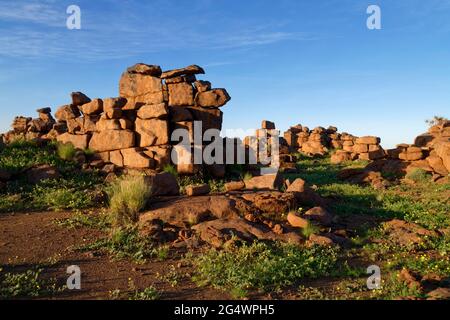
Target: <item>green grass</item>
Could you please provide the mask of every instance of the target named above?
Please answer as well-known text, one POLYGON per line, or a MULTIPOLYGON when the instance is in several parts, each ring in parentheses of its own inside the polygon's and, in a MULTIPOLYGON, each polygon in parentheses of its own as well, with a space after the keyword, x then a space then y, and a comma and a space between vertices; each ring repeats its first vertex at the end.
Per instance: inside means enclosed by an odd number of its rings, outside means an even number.
POLYGON ((319 233, 320 229, 319 227, 315 225, 311 222, 308 222, 308 223, 305 228, 303 228, 301 232, 303 236, 307 239, 309 239, 311 236, 312 235, 319 233))
POLYGON ((276 290, 294 283, 303 277, 314 278, 329 275, 337 263, 337 250, 333 248, 323 247, 301 248, 297 246, 285 244, 275 244, 271 245, 256 241, 253 245, 244 245, 240 247, 233 247, 223 251, 212 249, 192 260, 197 272, 193 279, 200 285, 209 285, 225 291, 236 290, 242 293, 255 289, 267 291, 276 290))
POLYGON ((44 146, 40 146, 33 142, 21 141, 16 142, 6 146, 0 150, 0 167, 15 175, 20 173, 29 168, 35 165, 46 164, 58 167, 58 169, 65 170, 76 167, 74 163, 63 160, 57 155, 55 144, 49 144, 44 146))
POLYGON ((103 187, 101 177, 95 172, 90 173, 78 172, 63 172, 61 178, 45 180, 35 185, 30 185, 23 178, 9 183, 5 192, 0 193, 0 212, 27 211, 50 210, 77 209, 84 209, 98 206, 103 204, 96 201, 103 187))
POLYGON ((98 230, 106 231, 111 228, 110 216, 105 213, 96 213, 92 212, 84 213, 79 211, 75 211, 71 217, 64 219, 58 219, 53 222, 60 227, 71 229, 77 229, 81 227, 85 227, 98 230))
POLYGON ((0 212, 50 210, 75 209, 81 209, 98 206, 97 199, 97 195, 102 189, 102 177, 96 172, 83 172, 77 169, 76 164, 70 161, 65 161, 58 156, 56 146, 53 142, 43 146, 38 146, 36 143, 20 141, 8 145, 0 151, 0 168, 6 170, 14 175, 14 180, 9 182, 6 189, 0 193, 0 212), (30 185, 27 181, 24 171, 32 166, 46 164, 57 167, 61 175, 59 179, 45 180, 35 185, 30 185))
POLYGON ((45 295, 49 295, 62 290, 57 288, 56 281, 54 280, 43 280, 41 276, 42 270, 28 270, 21 273, 12 273, 0 274, 0 299, 34 298, 45 295))
POLYGON ((331 165, 328 158, 320 159, 303 159, 297 164, 301 172, 297 175, 286 175, 291 181, 300 176, 309 184, 318 186, 317 191, 321 196, 334 200, 331 206, 333 212, 339 215, 353 215, 364 214, 387 219, 398 218, 411 222, 417 223, 429 229, 441 228, 450 226, 450 203, 444 195, 449 192, 450 188, 448 184, 440 185, 430 182, 429 179, 420 181, 414 185, 408 185, 396 184, 384 191, 376 190, 370 186, 363 186, 347 183, 337 179, 338 172, 344 168, 356 168, 363 167, 367 163, 360 161, 338 165, 331 165))
POLYGON ((109 198, 109 204, 113 222, 115 226, 122 227, 126 227, 134 224, 138 219, 138 214, 144 209, 151 194, 151 186, 146 182, 144 177, 139 175, 140 176, 125 176, 114 181, 107 190, 109 198))
POLYGON ((58 143, 57 146, 57 153, 60 158, 64 160, 69 161, 73 160, 74 157, 76 152, 76 148, 74 147, 72 143, 58 143))
POLYGON ((143 290, 136 290, 129 298, 129 300, 150 301, 160 299, 160 294, 155 287, 151 286, 149 287, 148 287, 143 290))
POLYGON ((83 252, 107 252, 115 259, 119 260, 126 259, 130 259, 139 264, 145 263, 148 259, 155 258, 158 260, 164 260, 168 258, 169 254, 167 247, 158 247, 148 239, 139 236, 137 229, 133 228, 134 229, 114 229, 108 237, 98 240, 90 244, 78 247, 77 250, 83 252))
POLYGON ((176 177, 178 177, 178 173, 177 168, 173 165, 166 165, 165 167, 164 165, 163 172, 169 173, 176 177))
POLYGON ((413 181, 417 183, 423 183, 428 181, 431 179, 431 175, 424 170, 417 168, 419 169, 415 169, 406 175, 405 178, 406 178, 413 181))
POLYGON ((186 187, 190 185, 197 185, 208 184, 210 187, 211 193, 219 193, 224 191, 225 180, 221 179, 215 179, 206 174, 198 173, 199 174, 188 176, 177 176, 178 183, 180 187, 180 193, 185 194, 186 187))

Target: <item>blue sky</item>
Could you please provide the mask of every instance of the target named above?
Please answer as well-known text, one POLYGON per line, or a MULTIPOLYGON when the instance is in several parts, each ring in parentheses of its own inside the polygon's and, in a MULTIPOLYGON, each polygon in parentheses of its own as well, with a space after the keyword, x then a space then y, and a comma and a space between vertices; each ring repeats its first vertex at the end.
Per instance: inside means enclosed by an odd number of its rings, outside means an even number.
POLYGON ((334 125, 340 130, 359 135, 379 135, 385 148, 403 142, 412 142, 414 137, 427 130, 424 120, 436 115, 450 116, 450 0, 370 0, 302 0, 193 0, 189 1, 153 0, 81 0, 40 0, 0 0, 0 132, 6 131, 15 115, 35 116, 35 109, 45 106, 55 107, 68 103, 71 91, 83 91, 92 98, 117 96, 119 75, 129 66, 137 62, 161 65, 164 70, 194 64, 202 65, 207 72, 203 78, 212 82, 215 87, 226 87, 233 99, 224 109, 224 129, 258 128, 262 119, 275 121, 278 128, 284 131, 290 126, 299 123, 312 127, 334 125), (382 30, 368 30, 366 26, 366 10, 369 4, 379 5, 382 13, 382 30), (72 4, 79 5, 82 15, 82 30, 66 29, 66 8, 72 4))

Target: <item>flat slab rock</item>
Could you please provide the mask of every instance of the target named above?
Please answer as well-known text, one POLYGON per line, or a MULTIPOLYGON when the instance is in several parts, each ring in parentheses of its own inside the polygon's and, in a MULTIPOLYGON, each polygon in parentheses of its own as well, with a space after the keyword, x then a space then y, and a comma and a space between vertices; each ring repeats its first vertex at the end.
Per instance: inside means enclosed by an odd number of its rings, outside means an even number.
POLYGON ((226 218, 209 221, 198 224, 192 227, 199 235, 202 240, 217 248, 221 247, 226 243, 234 238, 248 242, 256 240, 282 241, 297 244, 301 244, 305 241, 295 232, 290 232, 282 234, 277 234, 264 225, 250 222, 238 217, 231 218, 226 218))
POLYGON ((187 227, 215 218, 225 218, 238 217, 238 212, 235 201, 223 196, 200 196, 196 197, 181 197, 162 202, 158 202, 151 205, 150 210, 141 214, 139 221, 140 226, 143 227, 149 222, 155 219, 158 219, 175 226, 182 227, 187 227))

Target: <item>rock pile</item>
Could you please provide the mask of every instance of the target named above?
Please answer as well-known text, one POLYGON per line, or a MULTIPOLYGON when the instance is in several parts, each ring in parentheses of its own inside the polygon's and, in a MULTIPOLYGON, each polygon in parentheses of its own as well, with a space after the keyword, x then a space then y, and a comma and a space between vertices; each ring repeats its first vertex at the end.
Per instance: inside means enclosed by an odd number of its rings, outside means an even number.
POLYGON ((16 140, 20 139, 31 140, 36 139, 45 138, 48 133, 52 130, 56 122, 55 121, 51 114, 51 108, 46 107, 37 110, 38 118, 32 119, 33 118, 19 116, 14 119, 12 125, 12 130, 2 135, 2 139, 4 143, 9 143, 16 140))
POLYGON ((405 171, 409 172, 415 169, 421 169, 433 174, 435 180, 448 175, 450 171, 450 121, 444 121, 443 123, 431 127, 428 132, 417 137, 413 145, 403 144, 398 145, 395 149, 388 150, 389 157, 393 159, 399 159, 407 162, 409 164, 405 171))
POLYGON ((386 155, 380 145, 380 138, 367 136, 359 138, 347 133, 338 133, 337 127, 331 126, 326 129, 323 127, 318 127, 312 130, 299 124, 292 127, 284 133, 284 139, 289 147, 291 153, 295 153, 300 152, 309 156, 323 156, 331 150, 336 150, 331 159, 332 163, 340 163, 344 161, 360 159, 365 160, 373 160, 382 158, 386 155))
MULTIPOLYGON (((200 121, 202 133, 209 129, 221 130, 223 113, 219 108, 223 106, 231 99, 225 89, 212 89, 211 82, 197 80, 196 75, 205 73, 201 67, 194 65, 184 68, 163 72, 159 66, 143 64, 137 64, 127 69, 122 75, 119 84, 119 97, 103 99, 91 99, 81 92, 74 92, 71 96, 72 100, 70 104, 59 107, 55 114, 57 122, 52 118, 49 108, 39 110, 39 120, 19 117, 13 121, 13 135, 32 133, 32 137, 41 136, 57 140, 62 143, 70 143, 79 149, 88 149, 96 152, 98 158, 105 164, 113 164, 118 167, 142 169, 161 169, 166 165, 171 163, 172 148, 181 141, 171 141, 171 133, 179 128, 188 130, 191 144, 193 140, 194 121, 200 121)), ((190 174, 195 173, 199 168, 191 164, 180 164, 177 169, 179 173, 190 174)))

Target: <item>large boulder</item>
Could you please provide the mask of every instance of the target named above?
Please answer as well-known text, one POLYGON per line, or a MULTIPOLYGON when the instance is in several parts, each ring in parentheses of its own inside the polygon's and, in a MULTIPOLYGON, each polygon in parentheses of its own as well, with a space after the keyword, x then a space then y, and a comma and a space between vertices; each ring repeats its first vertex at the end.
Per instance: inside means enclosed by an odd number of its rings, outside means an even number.
POLYGON ((323 226, 329 226, 332 224, 333 220, 333 216, 325 209, 321 207, 315 207, 305 212, 304 216, 306 219, 311 220, 318 223, 323 226))
POLYGON ((201 196, 197 197, 192 197, 173 199, 161 202, 157 202, 151 205, 148 211, 141 214, 139 221, 140 226, 144 227, 146 223, 155 219, 159 219, 169 224, 181 227, 191 226, 210 219, 217 218, 226 218, 237 217, 239 213, 236 207, 235 201, 229 199, 224 196, 201 196))
POLYGON ((138 74, 147 75, 155 77, 160 77, 162 73, 161 67, 157 65, 150 65, 142 63, 137 63, 127 69, 127 73, 132 74, 138 74))
POLYGON ((73 92, 71 93, 72 105, 75 106, 80 106, 88 103, 91 102, 91 99, 83 93, 81 92, 73 92))
POLYGON ((123 162, 126 167, 139 169, 143 169, 147 168, 154 169, 156 166, 155 160, 146 155, 140 148, 130 148, 126 149, 121 149, 121 153, 123 157, 123 162))
POLYGON ((79 109, 75 106, 73 105, 66 105, 58 108, 55 114, 55 118, 59 121, 65 121, 77 118, 81 116, 79 109))
POLYGON ((89 134, 79 135, 72 134, 68 133, 64 133, 62 134, 57 136, 57 141, 61 143, 71 143, 75 148, 84 150, 88 148, 90 139, 91 137, 89 134))
POLYGON ((165 145, 169 143, 169 131, 168 122, 164 120, 154 119, 142 120, 144 119, 137 118, 135 123, 136 139, 136 144, 141 147, 146 147, 160 145, 165 145))
POLYGON ((231 98, 228 93, 225 89, 214 89, 212 90, 203 92, 199 92, 196 96, 195 101, 196 105, 202 107, 215 107, 215 108, 224 106, 225 104, 231 100, 231 98))
POLYGON ((119 87, 120 96, 125 98, 132 97, 141 96, 157 92, 162 92, 162 83, 160 78, 148 75, 136 73, 131 73, 125 72, 122 76, 120 80, 119 87))
POLYGON ((206 73, 202 70, 204 69, 196 65, 191 65, 189 66, 184 68, 171 70, 163 72, 161 76, 161 79, 165 79, 172 78, 185 75, 191 75, 202 74, 206 73))
POLYGON ((103 101, 100 99, 95 99, 90 102, 87 103, 80 106, 81 111, 86 115, 94 115, 99 114, 103 112, 103 101))
POLYGON ((178 182, 175 176, 169 173, 164 172, 160 173, 146 177, 149 182, 151 186, 151 190, 152 196, 178 196, 180 192, 179 191, 179 187, 178 182))
POLYGON ((303 239, 295 232, 281 233, 276 233, 265 225, 261 224, 253 223, 238 217, 234 218, 220 219, 201 223, 194 226, 193 229, 199 234, 201 239, 214 247, 219 248, 225 245, 228 241, 236 239, 247 242, 252 242, 256 240, 281 241, 295 244, 299 244, 303 243, 303 239))
POLYGON ((291 193, 284 193, 276 191, 270 191, 268 192, 260 192, 248 193, 242 194, 242 198, 246 200, 251 203, 254 207, 262 212, 269 213, 275 213, 279 214, 286 213, 296 208, 296 201, 295 196, 291 193))
POLYGON ((209 194, 211 190, 209 185, 207 184, 202 184, 200 185, 190 185, 185 188, 185 189, 187 196, 200 196, 204 195, 209 194))
POLYGON ((442 160, 443 164, 447 170, 448 171, 450 172, 450 141, 446 141, 448 142, 441 142, 435 145, 435 149, 437 156, 439 156, 442 160))
POLYGON ((286 193, 290 193, 293 194, 296 200, 297 204, 305 205, 309 205, 326 206, 325 201, 316 193, 312 189, 307 186, 305 181, 301 178, 297 178, 294 182, 290 183, 287 189, 286 188, 286 193))
POLYGON ((130 148, 134 147, 135 143, 135 137, 134 132, 126 130, 104 130, 106 131, 98 132, 94 133, 90 141, 89 146, 90 149, 99 152, 110 151, 130 148))
POLYGON ((141 119, 167 119, 168 115, 168 109, 166 104, 164 103, 160 103, 162 104, 150 105, 144 105, 140 107, 137 113, 137 116, 141 119))
POLYGON ((277 173, 275 174, 270 174, 254 177, 245 181, 245 185, 246 189, 251 190, 279 190, 284 184, 284 179, 281 174, 277 173))
POLYGON ((192 85, 188 83, 184 83, 168 84, 169 98, 169 106, 190 106, 194 104, 194 93, 192 85))
POLYGON ((26 171, 26 173, 27 179, 30 184, 36 184, 44 180, 52 179, 56 179, 60 177, 60 175, 56 167, 48 165, 40 165, 31 168, 26 171))

